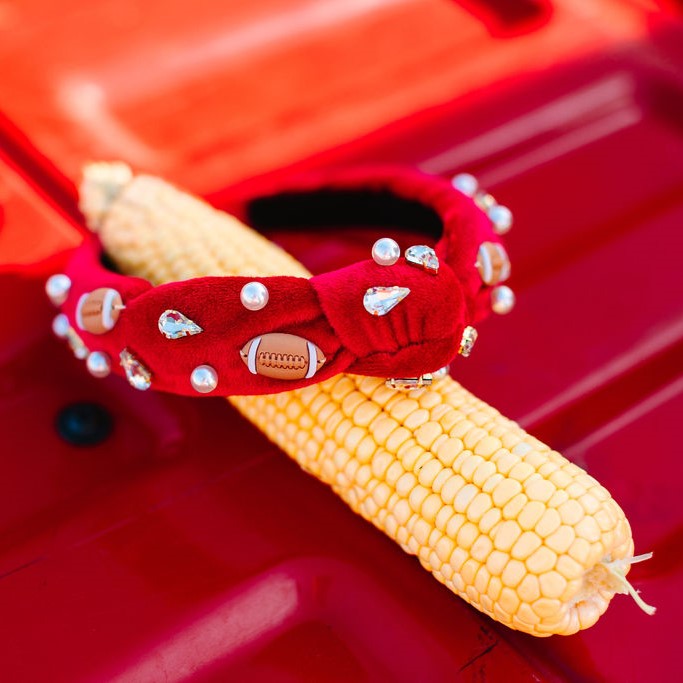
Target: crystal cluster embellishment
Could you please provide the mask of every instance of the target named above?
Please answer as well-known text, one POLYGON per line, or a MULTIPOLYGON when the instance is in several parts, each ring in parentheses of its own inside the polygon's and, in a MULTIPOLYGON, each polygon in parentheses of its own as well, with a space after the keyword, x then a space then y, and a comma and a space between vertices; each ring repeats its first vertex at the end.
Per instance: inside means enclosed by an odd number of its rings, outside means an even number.
POLYGON ((172 309, 168 309, 163 312, 159 318, 158 323, 158 328, 162 335, 168 339, 178 339, 187 336, 199 334, 203 332, 202 328, 182 313, 172 309))
POLYGON ((385 266, 390 266, 395 264, 398 260, 401 254, 400 248, 397 242, 390 238, 386 237, 377 240, 372 247, 372 258, 378 265, 385 266))
POLYGON ((463 332, 458 353, 464 357, 469 357, 472 351, 478 337, 478 332, 473 326, 466 326, 463 332))
POLYGON ((152 374, 128 349, 124 348, 120 354, 120 363, 124 370, 129 383, 135 388, 142 391, 149 389, 151 385, 152 374))
POLYGON ((59 306, 65 302, 68 296, 71 286, 71 280, 66 274, 55 274, 48 279, 45 286, 46 294, 54 306, 59 306))
POLYGON ((431 247, 424 245, 415 245, 408 248, 404 254, 408 263, 421 267, 433 274, 437 274, 439 267, 439 260, 435 252, 431 247))
POLYGON ((240 293, 240 299, 243 306, 247 309, 253 311, 261 310, 267 305, 269 298, 269 293, 267 287, 261 283, 254 281, 244 285, 240 293))
POLYGON ((367 312, 375 316, 382 316, 388 313, 410 293, 410 289, 398 286, 376 286, 368 289, 365 293, 363 299, 363 304, 367 312))
POLYGON ((190 381, 193 388, 196 392, 204 394, 209 393, 216 389, 218 382, 218 376, 216 371, 211 365, 200 365, 193 370, 190 376, 190 381))
POLYGON ((433 380, 432 374, 426 373, 418 377, 408 378, 388 378, 385 383, 387 387, 402 391, 409 391, 430 386, 433 380))

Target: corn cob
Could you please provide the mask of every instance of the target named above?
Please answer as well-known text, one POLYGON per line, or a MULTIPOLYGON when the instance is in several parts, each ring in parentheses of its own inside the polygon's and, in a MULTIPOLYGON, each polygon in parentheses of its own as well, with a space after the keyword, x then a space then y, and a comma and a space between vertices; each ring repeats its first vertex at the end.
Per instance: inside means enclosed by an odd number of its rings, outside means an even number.
MULTIPOLYGON (((387 387, 382 379, 341 374, 317 385, 276 395, 227 399, 305 470, 326 483, 358 513, 399 543, 441 582, 479 610, 507 626, 533 635, 572 634, 595 623, 615 593, 630 593, 645 611, 655 611, 643 603, 625 578, 631 564, 646 557, 634 557, 630 527, 620 507, 597 481, 449 378, 405 395, 387 387)), ((86 169, 80 202, 88 223, 122 271, 147 278, 155 284, 205 275, 311 275, 290 256, 233 218, 153 177, 133 175, 121 164, 93 164, 86 169)))

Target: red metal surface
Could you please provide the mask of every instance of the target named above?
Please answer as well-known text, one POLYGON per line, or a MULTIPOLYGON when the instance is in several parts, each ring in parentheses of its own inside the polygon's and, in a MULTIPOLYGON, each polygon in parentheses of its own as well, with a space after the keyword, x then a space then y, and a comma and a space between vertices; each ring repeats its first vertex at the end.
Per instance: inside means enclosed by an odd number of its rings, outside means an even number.
MULTIPOLYGON (((683 673, 677 650, 683 588, 679 426, 683 400, 683 320, 680 257, 683 214, 683 30, 676 3, 626 2, 524 2, 530 14, 510 16, 499 2, 261 2, 158 3, 66 1, 57 6, 35 1, 0 7, 0 145, 0 265, 22 276, 0 276, 4 323, 0 331, 0 427, 4 443, 0 481, 0 680, 13 681, 544 681, 678 681, 683 673), (80 239, 72 183, 86 158, 120 157, 226 203, 233 193, 258 189, 254 174, 277 169, 372 159, 413 163, 440 174, 472 170, 517 216, 509 241, 519 305, 511 316, 482 324, 476 353, 453 370, 463 383, 585 467, 614 493, 632 523, 637 552, 655 551, 654 560, 634 568, 631 579, 660 610, 650 619, 619 596, 597 626, 574 637, 537 640, 500 628, 453 596, 392 543, 297 468, 222 402, 136 394, 116 380, 94 381, 49 333, 50 310, 43 298, 41 277, 51 269, 35 263, 80 239), (55 433, 55 415, 74 401, 98 402, 114 417, 111 437, 96 447, 71 447, 55 433)), ((365 256, 374 233, 359 229, 327 240, 323 263, 315 246, 288 233, 274 236, 316 270, 365 256)))

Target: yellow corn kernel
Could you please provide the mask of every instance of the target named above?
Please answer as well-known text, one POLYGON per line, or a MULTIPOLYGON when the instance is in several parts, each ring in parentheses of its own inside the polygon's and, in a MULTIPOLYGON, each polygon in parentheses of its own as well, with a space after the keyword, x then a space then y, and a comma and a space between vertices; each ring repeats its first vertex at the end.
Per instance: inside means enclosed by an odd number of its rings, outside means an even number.
MULTIPOLYGON (((341 375, 309 387, 274 396, 232 397, 227 400, 306 470, 332 487, 353 509, 388 534, 454 592, 505 625, 538 636, 569 634, 593 624, 606 609, 613 594, 632 590, 624 577, 634 559, 630 528, 620 508, 596 481, 449 378, 406 395, 387 388, 381 378, 341 375)), ((158 283, 206 275, 311 275, 290 256, 235 219, 155 178, 122 173, 122 164, 93 164, 86 169, 80 203, 88 221, 121 271, 141 276, 158 283)))

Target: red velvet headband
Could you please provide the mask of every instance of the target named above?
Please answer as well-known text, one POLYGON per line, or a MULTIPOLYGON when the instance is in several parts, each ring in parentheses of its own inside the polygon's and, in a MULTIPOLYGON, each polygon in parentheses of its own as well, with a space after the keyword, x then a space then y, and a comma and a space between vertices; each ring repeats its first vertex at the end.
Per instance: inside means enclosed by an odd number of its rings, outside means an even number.
POLYGON ((462 174, 452 182, 403 168, 368 167, 312 173, 259 198, 248 199, 234 208, 234 213, 256 227, 369 224, 428 229, 442 234, 432 249, 424 245, 404 245, 404 257, 395 241, 386 237, 367 249, 372 258, 309 279, 289 276, 262 277, 203 277, 154 287, 144 280, 115 273, 102 266, 100 242, 93 238, 75 250, 64 274, 52 276, 47 285, 48 296, 63 310, 54 323, 55 332, 68 340, 77 356, 87 358, 88 369, 97 376, 124 372, 133 386, 189 395, 200 393, 235 395, 275 393, 301 387, 343 372, 412 380, 394 380, 395 385, 418 386, 430 381, 428 374, 448 365, 458 353, 468 355, 477 333, 471 326, 492 309, 506 313, 515 301, 508 287, 494 287, 509 276, 509 261, 497 235, 510 229, 510 213, 477 188, 473 177, 462 174))

